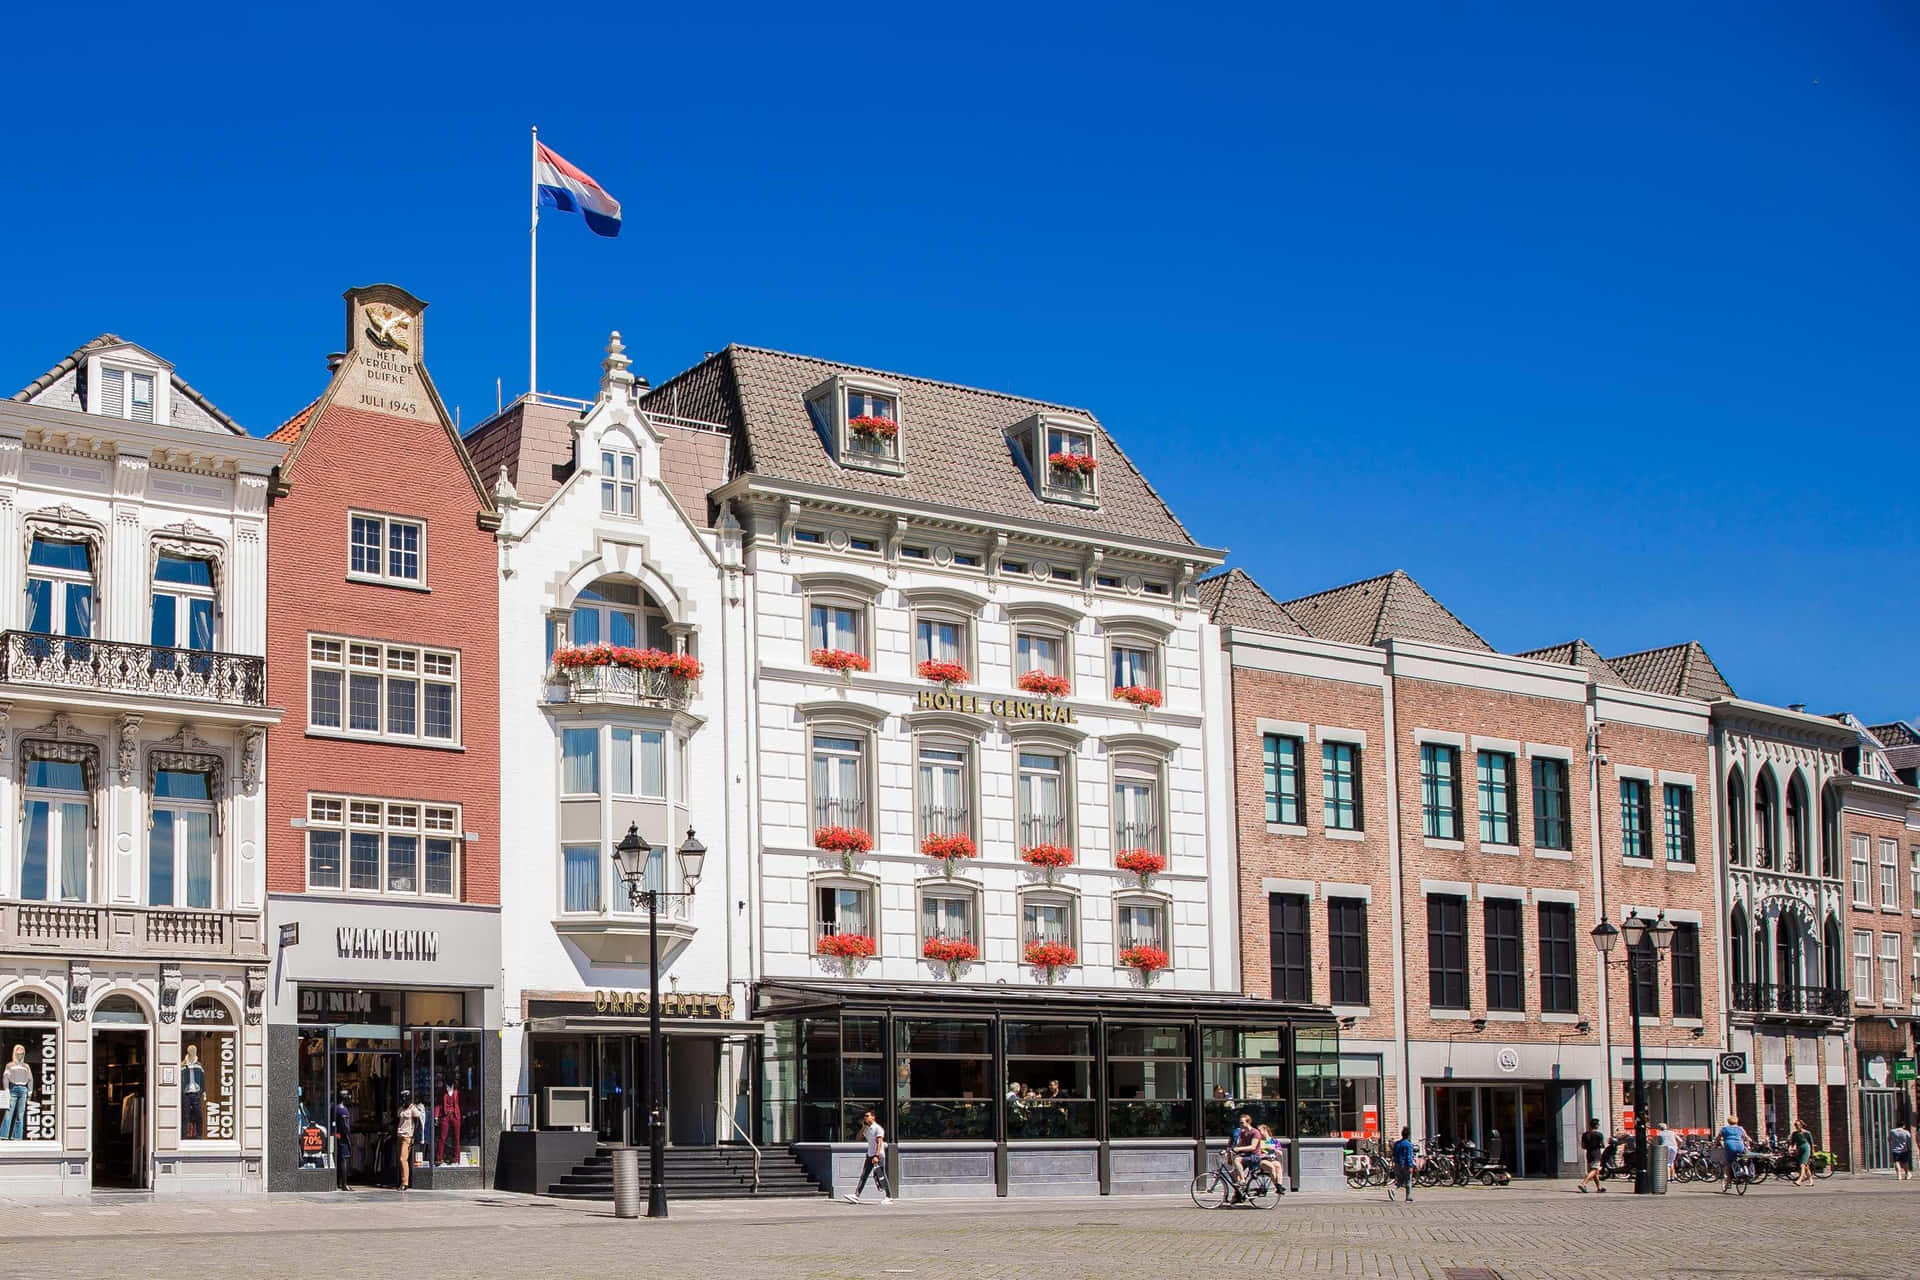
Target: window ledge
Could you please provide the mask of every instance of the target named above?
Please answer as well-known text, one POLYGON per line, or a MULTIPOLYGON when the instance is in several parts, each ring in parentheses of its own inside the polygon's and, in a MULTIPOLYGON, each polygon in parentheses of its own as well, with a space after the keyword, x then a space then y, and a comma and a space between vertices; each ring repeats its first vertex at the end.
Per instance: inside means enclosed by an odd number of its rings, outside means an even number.
POLYGON ((1699 1018, 1673 1018, 1671 1025, 1677 1028, 1688 1029, 1697 1029, 1704 1028, 1704 1020, 1699 1018))
POLYGON ((1436 1009, 1429 1009, 1429 1017, 1437 1021, 1470 1021, 1474 1015, 1468 1009, 1436 1009))
POLYGON ((1273 823, 1266 823, 1265 827, 1267 834, 1291 837, 1306 837, 1311 833, 1306 825, 1300 825, 1273 823))
POLYGON ((1483 841, 1480 846, 1481 853, 1488 855, 1519 858, 1520 854, 1519 845, 1488 842, 1483 841))
POLYGON ((1490 1010, 1484 1015, 1489 1022, 1524 1022, 1527 1018, 1527 1014, 1523 1011, 1490 1010))
POLYGON ((1655 866, 1655 860, 1651 857, 1631 857, 1623 855, 1620 861, 1622 866, 1642 868, 1652 870, 1655 866))
POLYGON ((1697 874, 1698 868, 1696 863, 1670 860, 1665 864, 1668 871, 1686 874, 1697 874))
POLYGON ((1371 1005, 1345 1005, 1335 1004, 1330 1006, 1332 1014, 1338 1018, 1367 1019, 1373 1017, 1371 1005))
POLYGON ((1366 840, 1366 833, 1362 830, 1338 828, 1325 829, 1323 833, 1326 839, 1339 841, 1360 842, 1366 840))
POLYGON ((1658 1027, 1662 1025, 1662 1020, 1660 1016, 1656 1015, 1642 1015, 1637 1020, 1638 1024, 1643 1027, 1658 1027))
POLYGON ((1539 1021, 1548 1024, 1556 1024, 1573 1025, 1582 1020, 1582 1016, 1576 1012, 1544 1012, 1539 1015, 1539 1021))
POLYGON ((348 573, 345 578, 346 582, 364 585, 370 585, 431 595, 431 588, 426 585, 392 580, 376 576, 348 573))
POLYGON ((403 748, 419 748, 437 751, 464 753, 464 744, 388 738, 380 735, 352 733, 309 726, 305 732, 306 737, 348 742, 354 742, 403 748))
POLYGON ((1562 861, 1572 861, 1573 856, 1571 851, 1540 848, 1536 847, 1533 851, 1533 855, 1536 859, 1562 861))
POLYGON ((1427 837, 1423 837, 1423 846, 1429 849, 1458 852, 1464 852, 1466 847, 1464 841, 1427 837))

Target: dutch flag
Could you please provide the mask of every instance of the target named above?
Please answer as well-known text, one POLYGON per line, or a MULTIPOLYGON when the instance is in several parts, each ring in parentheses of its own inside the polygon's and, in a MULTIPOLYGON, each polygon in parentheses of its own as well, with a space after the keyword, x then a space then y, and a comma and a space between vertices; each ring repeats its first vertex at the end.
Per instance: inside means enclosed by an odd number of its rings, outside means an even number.
POLYGON ((578 212, 582 214, 589 229, 600 236, 613 237, 618 235, 621 223, 621 205, 591 177, 543 144, 536 142, 535 179, 541 204, 566 212, 578 212))

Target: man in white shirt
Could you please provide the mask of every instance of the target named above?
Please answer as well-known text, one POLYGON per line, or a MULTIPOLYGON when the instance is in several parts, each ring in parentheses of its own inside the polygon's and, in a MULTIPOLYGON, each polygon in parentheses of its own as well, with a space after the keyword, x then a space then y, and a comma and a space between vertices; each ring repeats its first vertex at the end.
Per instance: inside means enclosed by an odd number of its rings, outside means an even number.
POLYGON ((1681 1149, 1678 1132, 1673 1126, 1656 1126, 1662 1153, 1665 1159, 1669 1180, 1671 1180, 1681 1149))
POLYGON ((857 1190, 844 1198, 850 1203, 859 1203, 870 1176, 882 1193, 881 1204, 891 1204, 890 1188, 885 1167, 885 1131, 871 1110, 863 1114, 863 1126, 859 1135, 866 1141, 866 1160, 857 1190))

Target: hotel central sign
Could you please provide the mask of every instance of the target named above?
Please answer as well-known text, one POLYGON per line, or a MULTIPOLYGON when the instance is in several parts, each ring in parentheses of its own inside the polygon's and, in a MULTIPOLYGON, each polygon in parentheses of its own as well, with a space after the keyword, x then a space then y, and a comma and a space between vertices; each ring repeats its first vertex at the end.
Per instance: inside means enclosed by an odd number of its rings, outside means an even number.
POLYGON ((1077 723, 1074 708, 1046 701, 1006 698, 984 698, 976 695, 951 693, 946 691, 922 690, 917 695, 916 708, 920 710, 952 711, 993 717, 998 719, 1072 724, 1077 723))

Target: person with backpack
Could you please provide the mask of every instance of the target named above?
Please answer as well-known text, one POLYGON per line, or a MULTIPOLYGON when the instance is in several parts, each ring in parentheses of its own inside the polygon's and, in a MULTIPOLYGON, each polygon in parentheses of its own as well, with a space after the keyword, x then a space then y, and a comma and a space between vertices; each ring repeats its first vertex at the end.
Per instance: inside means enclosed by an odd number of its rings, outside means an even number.
POLYGON ((1603 1159, 1609 1143, 1597 1117, 1590 1117, 1589 1126, 1582 1136, 1581 1143, 1586 1158, 1586 1173, 1576 1189, 1581 1193, 1586 1193, 1590 1182, 1595 1191, 1603 1193, 1606 1189, 1602 1183, 1603 1159))
POLYGON ((1392 1179, 1388 1191, 1389 1201, 1394 1198, 1393 1187, 1397 1186, 1403 1189, 1405 1202, 1411 1203, 1413 1186, 1414 1145, 1410 1139, 1410 1127, 1403 1126, 1400 1138, 1391 1146, 1392 1179))

